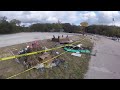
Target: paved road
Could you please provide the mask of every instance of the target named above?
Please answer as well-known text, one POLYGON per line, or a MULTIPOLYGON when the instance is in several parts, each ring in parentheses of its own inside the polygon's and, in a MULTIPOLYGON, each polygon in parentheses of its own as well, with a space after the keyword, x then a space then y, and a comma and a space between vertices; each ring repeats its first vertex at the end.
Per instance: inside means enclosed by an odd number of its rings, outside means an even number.
POLYGON ((66 35, 70 36, 75 34, 73 33, 74 34, 68 33, 53 33, 49 32, 51 33, 41 32, 32 32, 30 33, 20 33, 12 34, 4 35, 0 35, 0 47, 10 46, 11 45, 23 43, 32 41, 36 40, 51 39, 53 36, 54 34, 57 38, 59 34, 60 35, 68 36, 66 35))
POLYGON ((94 40, 95 43, 93 51, 97 50, 97 56, 92 56, 90 61, 89 64, 89 69, 85 76, 85 79, 120 79, 120 42, 114 41, 109 39, 105 37, 99 36, 99 37, 95 39, 97 40, 94 40))

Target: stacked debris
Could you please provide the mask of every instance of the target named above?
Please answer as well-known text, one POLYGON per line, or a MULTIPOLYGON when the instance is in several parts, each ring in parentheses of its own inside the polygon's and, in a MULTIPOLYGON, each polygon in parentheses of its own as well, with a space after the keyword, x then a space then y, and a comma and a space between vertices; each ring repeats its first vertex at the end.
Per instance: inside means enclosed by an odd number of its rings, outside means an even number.
MULTIPOLYGON (((43 53, 43 55, 41 52, 41 54, 29 56, 26 56, 19 58, 19 60, 24 66, 28 68, 33 67, 41 63, 46 61, 47 60, 51 59, 52 57, 53 56, 47 53, 43 53)), ((51 62, 46 62, 49 63, 51 62)))
MULTIPOLYGON (((27 68, 30 67, 37 65, 38 62, 39 64, 39 60, 36 59, 36 55, 31 55, 33 56, 25 56, 18 58, 19 62, 26 66, 27 68)), ((42 49, 39 43, 37 42, 39 41, 35 41, 30 43, 29 43, 26 48, 23 49, 18 52, 18 55, 29 53, 40 50, 42 50, 42 49)))
POLYGON ((61 59, 54 59, 56 60, 52 61, 52 66, 59 66, 60 64, 65 62, 65 60, 61 59))
MULTIPOLYGON (((49 52, 47 52, 45 51, 41 53, 35 55, 25 56, 18 58, 19 62, 25 66, 26 69, 27 67, 27 69, 32 67, 36 67, 34 68, 39 69, 43 71, 43 69, 48 68, 57 67, 61 64, 65 62, 65 60, 60 59, 56 58, 58 59, 53 59, 53 57, 60 54, 58 51, 53 50, 49 52)), ((39 41, 35 41, 33 42, 32 42, 28 44, 27 45, 26 47, 18 52, 18 55, 29 53, 41 50, 47 50, 48 48, 44 46, 45 47, 41 47, 39 43, 37 42, 39 41)))
POLYGON ((52 41, 59 42, 61 44, 67 44, 73 42, 69 39, 68 35, 64 38, 62 34, 62 37, 58 36, 58 38, 55 38, 54 34, 52 40, 52 41))
POLYGON ((42 69, 42 70, 46 68, 58 67, 62 64, 65 63, 65 60, 61 59, 57 59, 53 60, 48 63, 43 63, 45 64, 41 63, 35 66, 36 69, 42 69))
POLYGON ((24 60, 23 65, 24 63, 25 67, 30 68, 35 66, 39 63, 40 63, 38 59, 34 56, 29 56, 25 59, 24 60))
POLYGON ((27 45, 27 47, 23 49, 18 52, 19 56, 21 54, 29 53, 35 51, 41 50, 42 48, 38 42, 39 41, 33 41, 35 42, 31 42, 31 43, 27 45))
POLYGON ((37 51, 42 49, 41 45, 40 47, 39 41, 34 41, 28 44, 28 47, 29 45, 32 51, 37 51))
MULTIPOLYGON (((41 63, 46 61, 47 60, 51 59, 52 57, 53 56, 47 53, 44 53, 38 57, 39 62, 41 62, 41 63)), ((49 63, 51 62, 46 62, 49 63)))
POLYGON ((27 47, 23 49, 18 52, 18 55, 28 53, 29 53, 33 50, 29 47, 31 46, 27 46, 27 47))

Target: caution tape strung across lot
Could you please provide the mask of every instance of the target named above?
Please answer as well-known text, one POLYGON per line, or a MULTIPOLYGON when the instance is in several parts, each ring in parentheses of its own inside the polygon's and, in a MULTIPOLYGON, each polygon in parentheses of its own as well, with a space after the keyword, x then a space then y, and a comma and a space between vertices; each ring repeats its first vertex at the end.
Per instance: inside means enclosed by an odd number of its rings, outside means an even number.
POLYGON ((77 41, 70 44, 68 44, 61 46, 49 49, 45 50, 38 51, 24 54, 11 56, 2 58, 0 58, 0 61, 10 60, 11 58, 11 60, 15 58, 19 58, 20 57, 33 55, 38 54, 44 52, 46 52, 57 49, 67 46, 80 42, 85 39, 85 38, 80 41, 77 41))
MULTIPOLYGON (((32 67, 24 71, 11 76, 5 79, 10 79, 19 75, 27 72, 35 68, 35 67, 36 66, 32 67)), ((48 63, 46 62, 51 61, 60 56, 66 53, 67 51, 64 52, 54 57, 53 58, 46 61, 40 64, 48 63)), ((84 40, 83 38, 81 41, 78 42, 80 42, 84 40)))
MULTIPOLYGON (((24 71, 14 75, 7 78, 5 79, 9 79, 17 76, 24 73, 29 71, 35 68, 35 67, 36 66, 32 67, 24 71)), ((48 63, 46 62, 51 61, 60 56, 66 53, 67 51, 64 52, 54 57, 53 58, 46 61, 40 64, 48 63)))

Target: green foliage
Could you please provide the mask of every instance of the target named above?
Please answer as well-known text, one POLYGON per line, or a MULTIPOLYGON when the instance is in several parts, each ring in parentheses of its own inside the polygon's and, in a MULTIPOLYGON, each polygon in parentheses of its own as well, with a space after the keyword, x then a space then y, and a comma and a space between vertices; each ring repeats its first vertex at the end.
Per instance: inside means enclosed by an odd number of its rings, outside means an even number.
POLYGON ((17 20, 18 19, 13 19, 9 22, 7 21, 7 17, 3 16, 5 17, 0 17, 0 34, 7 34, 11 33, 24 32, 58 32, 62 31, 66 32, 75 33, 82 31, 81 30, 80 26, 72 25, 69 23, 61 23, 63 24, 59 23, 39 23, 33 24, 28 27, 22 26, 20 26, 21 21, 17 20))
POLYGON ((115 36, 120 37, 120 27, 114 26, 100 25, 92 25, 90 26, 89 26, 85 29, 87 29, 86 32, 89 33, 98 34, 108 36, 115 36))
POLYGON ((20 26, 21 21, 16 19, 12 19, 10 22, 11 24, 20 26))
POLYGON ((21 32, 23 28, 24 27, 19 26, 21 22, 21 21, 14 19, 9 22, 7 21, 7 17, 3 16, 5 17, 0 17, 0 34, 5 34, 14 33, 21 32))
POLYGON ((64 30, 64 32, 73 33, 86 33, 84 32, 90 33, 103 35, 110 36, 115 36, 120 37, 120 27, 115 26, 99 25, 91 25, 89 27, 87 22, 82 22, 80 23, 82 26, 71 25, 70 23, 61 23, 63 24, 59 23, 39 23, 33 24, 28 27, 22 26, 20 26, 21 21, 16 19, 14 19, 9 22, 8 23, 7 18, 5 15, 4 17, 0 17, 0 34, 18 33, 19 32, 61 32, 59 31, 64 30))
POLYGON ((29 27, 29 31, 34 32, 51 32, 49 31, 56 32, 60 32, 61 29, 65 30, 63 31, 66 32, 73 32, 73 33, 81 31, 80 30, 80 26, 72 25, 68 23, 64 23, 60 24, 56 23, 50 23, 52 24, 48 23, 36 23, 38 24, 33 24, 29 27))
POLYGON ((3 34, 8 33, 12 33, 13 31, 13 29, 11 28, 13 28, 11 24, 10 25, 7 21, 3 21, 5 22, 0 23, 0 33, 3 34))
POLYGON ((86 22, 81 22, 80 25, 84 27, 87 27, 88 25, 88 23, 86 22))

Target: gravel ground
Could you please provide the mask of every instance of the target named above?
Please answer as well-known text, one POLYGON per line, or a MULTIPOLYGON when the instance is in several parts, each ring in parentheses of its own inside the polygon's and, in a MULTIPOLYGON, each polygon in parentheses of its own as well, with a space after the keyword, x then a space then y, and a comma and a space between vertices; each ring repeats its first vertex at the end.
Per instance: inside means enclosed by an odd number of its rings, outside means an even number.
POLYGON ((97 50, 97 52, 96 56, 91 56, 91 59, 89 63, 89 69, 87 73, 86 73, 84 78, 87 79, 120 79, 120 42, 111 40, 111 39, 101 36, 95 36, 97 37, 92 36, 93 38, 94 46, 93 51, 97 50))

